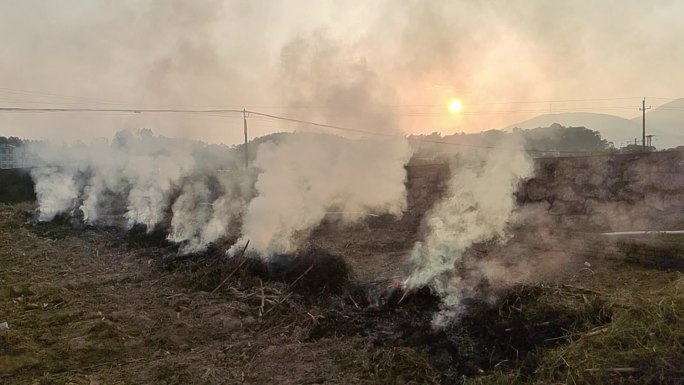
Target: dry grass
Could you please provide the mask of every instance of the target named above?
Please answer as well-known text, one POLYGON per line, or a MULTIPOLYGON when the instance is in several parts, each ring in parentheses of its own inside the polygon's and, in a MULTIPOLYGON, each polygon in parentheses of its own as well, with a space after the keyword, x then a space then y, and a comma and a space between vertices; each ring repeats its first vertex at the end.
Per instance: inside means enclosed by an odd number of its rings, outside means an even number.
POLYGON ((557 382, 572 381, 576 383, 608 384, 617 383, 642 384, 680 384, 684 382, 684 312, 684 277, 656 290, 639 293, 634 292, 613 298, 611 322, 605 326, 574 336, 570 342, 545 353, 536 376, 541 382, 557 382))
POLYGON ((651 268, 666 269, 684 269, 684 241, 681 236, 671 236, 666 238, 655 239, 649 242, 622 242, 617 245, 627 261, 647 267, 651 268))
POLYGON ((316 265, 318 250, 283 269, 248 259, 227 261, 214 255, 178 261, 168 266, 154 262, 159 256, 142 246, 126 247, 121 235, 69 229, 67 225, 26 226, 25 206, 0 205, 0 312, 12 327, 0 336, 0 381, 19 383, 88 383, 87 376, 98 376, 113 383, 262 383, 281 375, 281 383, 446 384, 676 384, 684 382, 684 277, 675 271, 649 265, 601 260, 592 261, 591 273, 569 283, 521 285, 504 294, 494 306, 480 304, 452 329, 438 333, 429 326, 436 298, 415 296, 390 306, 372 307, 354 285, 344 264, 329 256, 322 259, 331 263, 316 265))
MULTIPOLYGON (((500 307, 500 311, 520 311, 528 321, 540 320, 541 316, 553 320, 559 308, 569 310, 575 317, 575 322, 569 324, 560 338, 550 339, 557 342, 554 346, 540 345, 532 352, 533 370, 525 365, 517 365, 508 369, 496 368, 486 375, 464 379, 465 384, 677 384, 684 383, 684 290, 684 279, 681 275, 672 281, 667 283, 667 276, 663 273, 663 281, 646 281, 641 288, 624 286, 618 291, 606 292, 590 291, 583 293, 567 286, 561 286, 530 308, 525 309, 512 303, 500 307), (606 318, 603 323, 595 323, 597 313, 606 318), (602 311, 585 311, 600 303, 602 311)), ((534 327, 535 322, 525 322, 526 327, 534 327)), ((615 272, 615 278, 620 279, 620 272, 615 272)))

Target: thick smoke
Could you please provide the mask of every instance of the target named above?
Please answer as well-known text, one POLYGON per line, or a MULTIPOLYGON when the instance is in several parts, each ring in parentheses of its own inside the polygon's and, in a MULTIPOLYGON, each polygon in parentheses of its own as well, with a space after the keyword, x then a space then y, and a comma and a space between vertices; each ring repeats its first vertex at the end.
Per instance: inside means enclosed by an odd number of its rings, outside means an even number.
POLYGON ((374 212, 400 215, 406 204, 404 166, 411 155, 407 141, 402 138, 391 140, 349 140, 338 137, 313 134, 300 134, 287 137, 283 143, 262 145, 259 149, 255 166, 263 171, 259 176, 255 186, 257 195, 248 206, 243 226, 243 238, 250 240, 250 246, 264 255, 292 252, 314 227, 320 223, 328 211, 342 212, 343 221, 354 221, 364 218, 367 213, 374 212))
MULTIPOLYGON (((136 135, 124 132, 118 134, 112 143, 102 142, 56 153, 44 159, 46 164, 64 165, 56 172, 34 171, 39 187, 41 219, 49 220, 57 213, 80 208, 88 222, 96 223, 113 197, 123 197, 126 203, 125 216, 128 226, 144 224, 150 232, 161 225, 169 230, 168 240, 182 244, 181 252, 196 251, 225 235, 232 226, 238 227, 243 240, 262 256, 294 251, 330 210, 342 213, 341 220, 349 222, 361 219, 370 213, 387 213, 400 215, 406 205, 405 166, 411 155, 411 150, 394 115, 382 106, 395 101, 391 87, 385 87, 365 59, 357 55, 352 47, 321 32, 298 37, 287 43, 281 51, 280 75, 283 102, 292 107, 306 107, 300 118, 343 126, 337 133, 348 134, 348 138, 325 134, 303 133, 281 136, 279 140, 261 141, 248 147, 254 156, 249 173, 236 173, 242 166, 236 166, 242 155, 233 150, 227 163, 205 160, 217 158, 209 146, 201 147, 195 143, 157 137, 146 131, 136 135), (232 171, 228 173, 215 172, 222 168, 232 171), (331 76, 331 69, 336 70, 337 76, 331 76)), ((261 114, 249 116, 249 124, 260 122, 261 114)), ((298 125, 297 130, 316 127, 298 125)), ((281 120, 281 129, 289 127, 281 120)))
POLYGON ((310 133, 292 135, 279 142, 260 145, 254 167, 260 171, 255 185, 256 196, 247 206, 242 229, 243 240, 237 243, 233 250, 239 250, 241 245, 249 239, 251 247, 263 256, 294 251, 306 239, 309 232, 323 220, 328 211, 342 212, 342 221, 350 222, 362 219, 369 213, 387 213, 400 215, 406 204, 405 182, 406 176, 405 165, 411 156, 411 149, 399 130, 396 118, 382 104, 395 100, 392 91, 378 82, 378 76, 364 58, 356 56, 353 48, 320 32, 309 36, 296 38, 284 46, 281 53, 281 66, 283 97, 291 107, 316 107, 303 110, 309 118, 331 123, 358 131, 338 130, 354 139, 310 133), (337 73, 331 77, 331 68, 337 73), (359 139, 359 130, 365 137, 359 139))
POLYGON ((58 167, 43 167, 34 169, 30 172, 35 183, 35 189, 40 208, 39 213, 39 221, 50 221, 58 214, 64 212, 73 208, 74 201, 78 196, 79 192, 75 175, 76 170, 70 170, 66 172, 58 167))
POLYGON ((97 140, 90 144, 79 144, 60 146, 44 143, 31 144, 31 151, 39 164, 44 165, 33 169, 31 174, 35 182, 40 221, 50 221, 59 213, 74 215, 79 210, 86 222, 92 224, 119 224, 128 228, 143 224, 149 233, 159 226, 168 227, 169 211, 171 218, 168 240, 184 244, 181 251, 188 252, 199 250, 224 235, 229 225, 240 213, 250 195, 249 179, 244 172, 236 172, 238 156, 227 148, 220 152, 204 144, 155 136, 150 130, 141 130, 134 134, 126 131, 119 132, 112 141, 97 140), (219 163, 225 165, 225 170, 218 170, 219 163))
POLYGON ((305 118, 328 122, 334 125, 369 131, 377 135, 399 135, 399 120, 386 105, 399 103, 392 86, 382 82, 381 74, 377 72, 377 63, 370 61, 352 45, 333 38, 321 31, 307 36, 298 37, 285 44, 280 53, 280 87, 283 91, 283 98, 293 110, 292 114, 300 114, 305 118))
MULTIPOLYGON (((624 107, 637 101, 607 104, 598 103, 489 104, 508 101, 581 99, 646 95, 677 98, 684 84, 684 49, 680 43, 684 28, 680 20, 684 2, 668 0, 645 2, 608 0, 600 2, 581 0, 561 3, 542 0, 472 2, 465 0, 343 2, 335 1, 300 2, 224 0, 87 1, 65 0, 58 2, 26 0, 0 2, 0 36, 13 36, 3 40, 3 56, 0 62, 0 97, 5 105, 42 107, 127 106, 217 106, 273 108, 266 112, 293 114, 279 91, 300 93, 281 73, 282 46, 290 46, 296 51, 303 46, 286 42, 322 29, 348 47, 340 52, 337 45, 319 50, 321 56, 353 55, 358 61, 357 74, 371 73, 376 84, 399 95, 400 103, 386 102, 388 109, 402 104, 400 124, 405 131, 413 133, 468 131, 504 127, 553 108, 620 108, 609 112, 631 117, 639 111, 624 107), (460 119, 444 115, 445 98, 462 97, 467 110, 478 113, 462 115, 460 119), (652 71, 653 63, 658 63, 659 71, 652 71), (619 8, 621 17, 612 17, 619 8)), ((144 114, 73 115, 0 114, 0 124, 8 135, 35 138, 81 139, 84 135, 109 137, 122 128, 152 127, 166 135, 236 144, 241 139, 239 130, 225 130, 225 117, 202 115, 177 116, 144 114)), ((349 70, 338 67, 334 61, 320 69, 327 80, 349 76, 349 70)), ((329 94, 342 105, 356 97, 353 86, 347 93, 329 94)), ((253 124, 255 136, 268 134, 273 128, 263 124, 253 124)), ((356 113, 335 114, 335 123, 356 113)), ((326 98, 325 92, 309 95, 326 98)))
POLYGON ((368 213, 388 213, 400 215, 406 204, 404 167, 411 154, 407 141, 401 137, 380 140, 362 139, 352 140, 324 134, 290 134, 273 141, 263 141, 250 147, 257 155, 248 172, 244 170, 243 155, 240 148, 216 150, 216 146, 155 136, 147 129, 137 133, 119 132, 111 142, 99 140, 87 145, 57 146, 43 143, 32 145, 32 152, 43 166, 32 169, 38 199, 39 221, 50 221, 59 213, 82 217, 88 224, 113 224, 131 228, 136 225, 144 225, 149 233, 157 229, 168 232, 167 240, 180 244, 180 253, 188 253, 203 250, 209 244, 229 235, 238 236, 250 241, 255 251, 266 257, 274 254, 294 251, 313 228, 323 220, 329 210, 342 212, 342 220, 350 222, 365 218, 368 213))
POLYGON ((168 239, 173 242, 182 243, 181 253, 186 253, 201 250, 208 244, 216 241, 226 235, 238 232, 230 230, 242 216, 252 195, 253 178, 244 172, 223 170, 217 172, 215 176, 204 176, 203 180, 183 182, 181 193, 176 199, 172 206, 172 216, 170 233, 168 239))
MULTIPOLYGON (((514 194, 521 179, 529 176, 533 170, 531 159, 526 153, 520 150, 519 140, 510 139, 498 145, 496 149, 475 151, 462 154, 452 167, 452 175, 449 181, 447 195, 427 215, 425 219, 426 234, 424 240, 415 244, 410 257, 416 267, 405 283, 409 288, 431 285, 443 298, 445 307, 451 311, 457 311, 463 300, 474 295, 477 289, 476 283, 468 280, 462 269, 479 269, 479 277, 486 277, 490 272, 496 273, 495 269, 488 269, 484 266, 474 266, 465 254, 473 245, 489 242, 505 242, 508 237, 506 230, 516 205, 514 194)), ((468 276, 473 276, 472 271, 468 271, 468 276)))

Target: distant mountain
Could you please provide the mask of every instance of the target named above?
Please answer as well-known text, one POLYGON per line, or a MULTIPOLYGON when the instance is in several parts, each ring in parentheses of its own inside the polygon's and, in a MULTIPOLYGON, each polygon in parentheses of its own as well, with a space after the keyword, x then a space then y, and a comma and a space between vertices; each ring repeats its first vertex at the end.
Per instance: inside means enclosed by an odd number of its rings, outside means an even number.
MULTIPOLYGON (((641 116, 630 119, 608 114, 581 112, 566 112, 568 113, 545 114, 509 126, 504 129, 510 129, 516 127, 528 129, 551 126, 554 122, 566 126, 582 126, 600 132, 603 138, 613 143, 617 147, 621 147, 636 137, 641 142, 642 128, 641 116)), ((647 112, 646 118, 647 124, 647 134, 657 135, 653 145, 661 149, 684 145, 684 99, 677 100, 647 112)))
POLYGON ((566 112, 568 113, 545 114, 530 119, 507 127, 507 129, 518 127, 524 129, 528 129, 551 126, 554 122, 564 126, 582 126, 600 132, 603 138, 613 143, 617 147, 623 146, 625 142, 631 138, 637 137, 641 138, 641 125, 631 120, 608 114, 577 112, 566 112))
MULTIPOLYGON (((647 134, 657 135, 653 143, 659 148, 666 148, 684 145, 684 98, 680 98, 646 112, 647 134)), ((637 116, 631 120, 641 126, 642 116, 637 116)))

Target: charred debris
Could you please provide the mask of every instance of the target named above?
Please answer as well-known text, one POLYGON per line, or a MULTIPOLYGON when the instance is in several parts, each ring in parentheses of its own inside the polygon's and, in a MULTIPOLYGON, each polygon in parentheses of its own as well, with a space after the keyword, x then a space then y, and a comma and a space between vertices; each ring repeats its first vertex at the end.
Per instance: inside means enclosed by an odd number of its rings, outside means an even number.
POLYGON ((436 328, 432 320, 441 307, 441 299, 428 287, 405 292, 399 281, 386 280, 370 282, 357 282, 343 256, 312 248, 292 254, 281 254, 265 260, 248 251, 228 258, 224 247, 211 243, 204 252, 183 255, 178 252, 180 245, 167 241, 165 232, 161 227, 149 232, 142 226, 135 226, 125 232, 114 226, 86 226, 77 216, 60 215, 50 223, 33 223, 34 230, 46 237, 87 236, 88 232, 108 232, 115 239, 124 241, 129 249, 149 260, 150 264, 171 274, 184 272, 189 289, 240 299, 257 308, 264 327, 277 322, 291 322, 306 328, 306 339, 313 341, 323 338, 363 337, 380 347, 411 349, 421 355, 430 369, 413 367, 425 382, 462 383, 464 378, 502 370, 516 370, 523 376, 531 376, 538 368, 544 351, 611 322, 611 311, 601 297, 589 291, 562 285, 520 285, 505 293, 495 303, 476 298, 468 302, 460 317, 447 325, 436 328))

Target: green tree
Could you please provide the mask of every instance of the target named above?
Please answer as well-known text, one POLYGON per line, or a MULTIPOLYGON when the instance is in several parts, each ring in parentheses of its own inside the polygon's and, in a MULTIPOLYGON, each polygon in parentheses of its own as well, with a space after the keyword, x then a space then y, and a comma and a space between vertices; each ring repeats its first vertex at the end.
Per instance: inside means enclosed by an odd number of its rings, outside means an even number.
POLYGON ((21 146, 25 141, 17 137, 13 137, 13 136, 8 137, 0 136, 0 144, 9 144, 15 146, 21 146))

